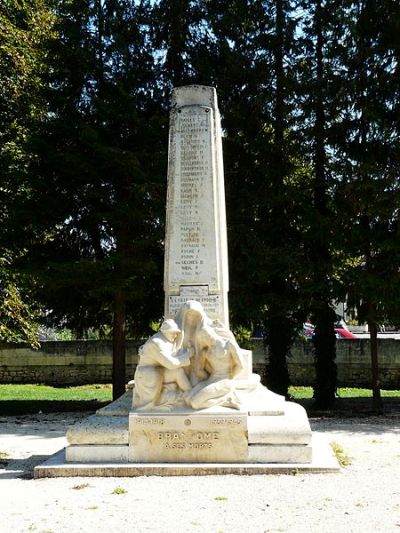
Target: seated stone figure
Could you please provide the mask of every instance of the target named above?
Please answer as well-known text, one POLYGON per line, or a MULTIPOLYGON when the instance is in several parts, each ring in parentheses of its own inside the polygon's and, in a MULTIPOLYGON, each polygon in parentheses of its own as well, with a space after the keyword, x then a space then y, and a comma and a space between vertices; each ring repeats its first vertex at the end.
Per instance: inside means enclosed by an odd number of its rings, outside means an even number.
POLYGON ((165 383, 175 383, 182 392, 187 392, 192 388, 183 368, 190 365, 190 358, 193 354, 193 348, 182 349, 182 332, 174 320, 169 319, 164 321, 159 331, 149 339, 139 349, 139 361, 134 378, 135 386, 133 398, 133 405, 139 411, 150 410, 172 400, 161 399, 165 383))
POLYGON ((237 353, 239 358, 241 358, 241 352, 239 347, 232 332, 228 329, 218 320, 213 320, 208 317, 200 303, 193 300, 189 300, 182 305, 175 318, 176 322, 179 326, 183 334, 182 341, 183 347, 194 346, 195 350, 194 355, 191 359, 188 372, 192 386, 194 386, 200 381, 208 378, 208 374, 204 370, 204 356, 203 352, 205 339, 211 335, 214 339, 229 341, 231 348, 237 353))
POLYGON ((198 331, 196 341, 200 368, 203 373, 203 380, 199 381, 191 390, 186 398, 186 403, 195 409, 201 409, 217 405, 240 409, 240 402, 235 392, 235 383, 233 379, 243 368, 242 356, 240 350, 235 343, 230 340, 220 337, 210 326, 205 326, 198 331))

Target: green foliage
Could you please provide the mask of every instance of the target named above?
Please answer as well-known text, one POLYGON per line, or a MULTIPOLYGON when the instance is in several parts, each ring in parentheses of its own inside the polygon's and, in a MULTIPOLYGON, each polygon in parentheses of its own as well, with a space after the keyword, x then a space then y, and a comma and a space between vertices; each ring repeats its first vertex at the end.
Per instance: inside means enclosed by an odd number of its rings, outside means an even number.
POLYGON ((45 64, 47 52, 45 45, 53 24, 54 18, 46 0, 35 0, 30 2, 23 0, 16 2, 5 0, 0 7, 0 84, 2 96, 0 107, 0 163, 9 163, 10 167, 5 164, 3 170, 19 171, 21 166, 24 167, 29 154, 24 151, 24 141, 29 132, 29 120, 36 118, 44 111, 38 96, 38 90, 42 82, 42 75, 46 68, 45 64))
POLYGON ((24 182, 33 156, 27 145, 36 123, 43 116, 44 105, 39 95, 43 74, 46 69, 46 43, 52 27, 53 16, 46 2, 42 0, 12 2, 7 0, 0 5, 0 171, 1 178, 0 194, 0 340, 30 343, 34 347, 38 346, 38 306, 32 295, 32 281, 17 272, 16 263, 24 256, 25 251, 18 243, 17 234, 21 230, 14 214, 23 209, 23 202, 30 195, 31 187, 28 181, 24 182))
POLYGON ((37 279, 37 296, 49 310, 46 316, 49 324, 66 325, 81 337, 91 328, 100 328, 106 324, 111 325, 116 309, 115 299, 119 294, 120 312, 128 315, 130 334, 143 333, 161 298, 156 288, 160 285, 161 239, 160 225, 163 188, 159 163, 159 151, 164 149, 160 135, 162 124, 153 90, 155 79, 154 61, 146 36, 146 26, 149 22, 148 3, 120 5, 114 9, 109 5, 89 2, 84 4, 58 3, 55 37, 49 42, 50 86, 46 93, 51 118, 43 122, 31 144, 37 159, 30 178, 35 184, 35 192, 25 208, 35 212, 35 219, 29 223, 40 231, 30 235, 30 252, 26 259, 26 267, 37 279), (52 188, 52 203, 47 202, 48 187, 52 188), (48 262, 43 270, 43 256, 48 262))
MULTIPOLYGON (((372 398, 372 389, 354 388, 337 388, 337 394, 338 398, 372 398)), ((290 386, 289 389, 289 393, 292 398, 296 400, 301 399, 312 399, 314 392, 312 387, 308 387, 290 386)), ((382 397, 400 397, 400 391, 396 390, 382 390, 382 397)))
MULTIPOLYGON (((46 46, 48 38, 51 34, 54 17, 45 0, 22 1, 16 2, 7 0, 0 5, 0 92, 2 96, 0 100, 0 172, 2 177, 0 187, 0 199, 2 207, 0 214, 0 241, 11 238, 4 229, 18 231, 13 216, 16 209, 21 209, 20 203, 30 194, 30 183, 23 184, 23 178, 27 172, 33 156, 27 145, 29 138, 36 123, 44 114, 44 103, 40 96, 40 89, 43 83, 43 75, 46 70, 47 51, 46 46)), ((10 248, 13 241, 7 240, 5 247, 10 248)))
POLYGON ((76 340, 76 338, 72 331, 66 328, 61 329, 55 328, 50 328, 40 327, 39 331, 39 335, 41 340, 52 341, 65 341, 76 340))
POLYGON ((128 491, 125 489, 121 487, 117 487, 113 490, 112 494, 120 495, 122 494, 126 494, 128 491))
POLYGON ((251 329, 245 326, 241 325, 232 325, 231 329, 238 343, 242 348, 251 350, 255 346, 251 339, 252 337, 252 333, 251 329))
POLYGON ((34 320, 38 318, 31 310, 27 304, 22 301, 20 293, 15 285, 8 283, 4 288, 0 290, 0 340, 10 342, 27 342, 33 347, 39 347, 38 336, 38 324, 34 320))
POLYGON ((342 467, 346 467, 351 465, 352 463, 352 458, 348 455, 347 454, 341 445, 334 441, 330 443, 331 447, 335 456, 338 461, 340 466, 342 467))
POLYGON ((39 327, 38 322, 39 314, 34 305, 29 305, 27 302, 29 298, 29 293, 21 294, 18 284, 23 287, 23 279, 11 273, 8 267, 10 263, 10 253, 0 258, 0 278, 1 282, 0 289, 0 341, 13 342, 26 342, 35 348, 39 347, 39 327))
POLYGON ((399 147, 396 141, 399 125, 396 116, 399 110, 398 85, 400 41, 398 35, 399 4, 395 2, 379 3, 362 2, 351 6, 347 23, 347 53, 343 61, 344 67, 343 82, 348 96, 338 139, 338 158, 335 170, 340 183, 336 189, 336 200, 343 237, 342 248, 347 257, 360 258, 345 273, 349 294, 349 304, 357 309, 360 320, 367 322, 371 333, 371 365, 375 407, 380 408, 379 375, 377 337, 378 325, 388 320, 398 324, 398 303, 400 296, 400 275, 398 267, 400 258, 399 225, 400 180, 399 147))

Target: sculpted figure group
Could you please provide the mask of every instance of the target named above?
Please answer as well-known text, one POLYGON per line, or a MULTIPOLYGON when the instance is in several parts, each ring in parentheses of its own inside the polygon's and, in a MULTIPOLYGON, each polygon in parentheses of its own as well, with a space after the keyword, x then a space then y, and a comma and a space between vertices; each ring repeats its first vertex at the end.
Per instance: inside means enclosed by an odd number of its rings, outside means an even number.
POLYGON ((235 376, 243 369, 243 361, 241 351, 232 333, 219 322, 210 320, 199 302, 195 301, 188 301, 181 308, 174 320, 170 319, 165 320, 157 333, 150 338, 139 350, 139 361, 134 378, 135 385, 132 405, 139 411, 161 410, 168 411, 179 405, 185 405, 197 410, 217 405, 240 409, 240 403, 236 390, 235 376))

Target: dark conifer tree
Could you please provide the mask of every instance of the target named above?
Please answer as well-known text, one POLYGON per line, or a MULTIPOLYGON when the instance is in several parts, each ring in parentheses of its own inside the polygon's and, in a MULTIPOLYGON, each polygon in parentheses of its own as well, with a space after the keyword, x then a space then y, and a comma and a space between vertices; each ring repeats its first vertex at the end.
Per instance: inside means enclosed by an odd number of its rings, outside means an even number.
POLYGON ((298 201, 302 194, 299 182, 301 159, 291 130, 293 117, 293 69, 295 62, 295 24, 288 2, 251 2, 240 0, 232 2, 207 2, 207 19, 210 29, 201 46, 197 64, 201 79, 207 80, 207 73, 218 90, 223 118, 225 178, 227 197, 228 234, 231 284, 230 297, 232 321, 253 328, 264 327, 269 353, 268 383, 275 391, 287 394, 289 380, 286 360, 301 317, 297 292, 301 249, 299 234, 301 224, 298 201))
POLYGON ((398 82, 400 41, 398 32, 399 6, 397 2, 380 2, 366 0, 351 4, 349 12, 348 38, 345 79, 349 97, 348 107, 342 123, 338 151, 340 155, 338 170, 341 180, 337 196, 341 212, 346 215, 343 219, 345 251, 353 260, 348 275, 352 303, 358 303, 359 320, 368 322, 371 340, 371 357, 373 400, 376 408, 381 409, 379 377, 377 331, 380 323, 386 320, 398 322, 398 314, 392 303, 399 298, 399 183, 400 168, 399 163, 399 87, 398 82))
POLYGON ((82 334, 89 328, 113 323, 113 396, 119 397, 125 390, 125 334, 127 318, 130 334, 144 334, 151 318, 158 318, 162 312, 161 240, 160 221, 163 216, 163 191, 162 176, 167 134, 160 113, 160 102, 150 32, 150 2, 136 4, 95 0, 91 2, 59 2, 58 7, 57 39, 53 41, 49 59, 52 63, 48 94, 49 110, 34 146, 38 161, 31 169, 35 191, 31 201, 25 208, 25 213, 33 212, 29 264, 38 281, 39 293, 49 312, 48 320, 65 324, 82 334))
POLYGON ((263 183, 260 183, 260 215, 259 234, 263 235, 265 259, 259 261, 264 267, 261 271, 265 278, 261 291, 265 291, 266 305, 263 322, 269 354, 269 363, 267 369, 267 383, 272 390, 284 395, 288 395, 289 377, 287 362, 291 346, 298 330, 301 314, 298 297, 299 276, 303 253, 301 247, 301 222, 297 203, 299 199, 294 196, 298 192, 297 181, 301 161, 293 130, 294 107, 294 87, 293 66, 296 62, 295 23, 292 7, 289 2, 278 0, 271 3, 265 15, 274 23, 269 31, 269 45, 272 56, 272 101, 269 107, 272 118, 268 163, 263 183))
POLYGON ((311 200, 308 213, 309 227, 305 234, 305 241, 310 270, 309 277, 302 289, 309 298, 309 310, 311 319, 315 325, 314 343, 316 376, 314 388, 314 396, 317 406, 322 409, 333 407, 337 383, 335 323, 337 319, 333 309, 334 301, 338 296, 339 285, 335 283, 334 239, 335 229, 335 216, 331 193, 334 181, 331 158, 332 150, 331 130, 334 125, 338 115, 337 73, 340 68, 339 62, 341 50, 340 33, 343 29, 341 15, 340 3, 317 0, 304 3, 303 19, 304 69, 300 71, 304 133, 306 151, 305 156, 309 159, 312 170, 312 178, 310 189, 311 200))
POLYGON ((254 255, 262 243, 256 232, 258 205, 258 190, 264 176, 270 136, 269 126, 271 121, 267 108, 265 90, 270 78, 270 66, 266 60, 261 40, 264 36, 264 10, 261 2, 235 1, 218 1, 207 2, 206 18, 208 22, 208 31, 199 42, 194 59, 195 70, 201 82, 212 85, 217 88, 222 119, 225 181, 229 252, 230 290, 230 313, 233 324, 240 324, 252 329, 261 321, 260 309, 265 303, 255 286, 258 282, 254 255))

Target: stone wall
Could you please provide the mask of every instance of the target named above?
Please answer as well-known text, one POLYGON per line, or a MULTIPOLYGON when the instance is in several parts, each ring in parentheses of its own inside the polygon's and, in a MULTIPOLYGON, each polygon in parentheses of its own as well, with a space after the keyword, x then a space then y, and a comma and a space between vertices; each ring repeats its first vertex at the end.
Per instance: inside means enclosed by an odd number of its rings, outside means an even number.
MULTIPOLYGON (((338 387, 370 387, 371 377, 370 339, 340 339, 336 343, 337 354, 336 361, 338 373, 338 387)), ((388 338, 386 339, 378 339, 378 352, 380 372, 381 389, 400 389, 400 340, 388 338)), ((312 385, 315 379, 315 373, 312 342, 298 340, 292 348, 292 353, 288 361, 290 378, 293 385, 312 385)), ((253 350, 253 366, 256 372, 261 372, 265 365, 265 356, 261 340, 253 350)))
MULTIPOLYGON (((56 386, 98 383, 110 383, 112 371, 112 346, 110 341, 69 341, 57 342, 49 341, 42 343, 40 350, 33 350, 23 344, 0 343, 0 383, 43 383, 56 386)), ((342 387, 369 387, 371 379, 369 339, 358 339, 356 340, 341 340, 337 342, 338 385, 342 387)), ((378 344, 380 365, 381 385, 384 389, 400 389, 400 340, 390 339, 379 339, 378 344)), ((293 385, 312 385, 315 377, 311 342, 298 341, 293 348, 289 363, 290 376, 293 385)), ((127 380, 132 380, 137 359, 137 350, 141 343, 136 341, 127 341, 127 380)), ((263 371, 265 356, 262 341, 255 341, 253 348, 253 362, 254 370, 259 373, 263 371)))
MULTIPOLYGON (((96 383, 110 383, 112 374, 112 341, 42 341, 40 350, 33 350, 23 344, 0 343, 0 383, 41 383, 58 386, 67 385, 78 385, 96 383)), ((137 358, 137 349, 141 342, 127 341, 126 370, 127 380, 132 379, 137 358)))

